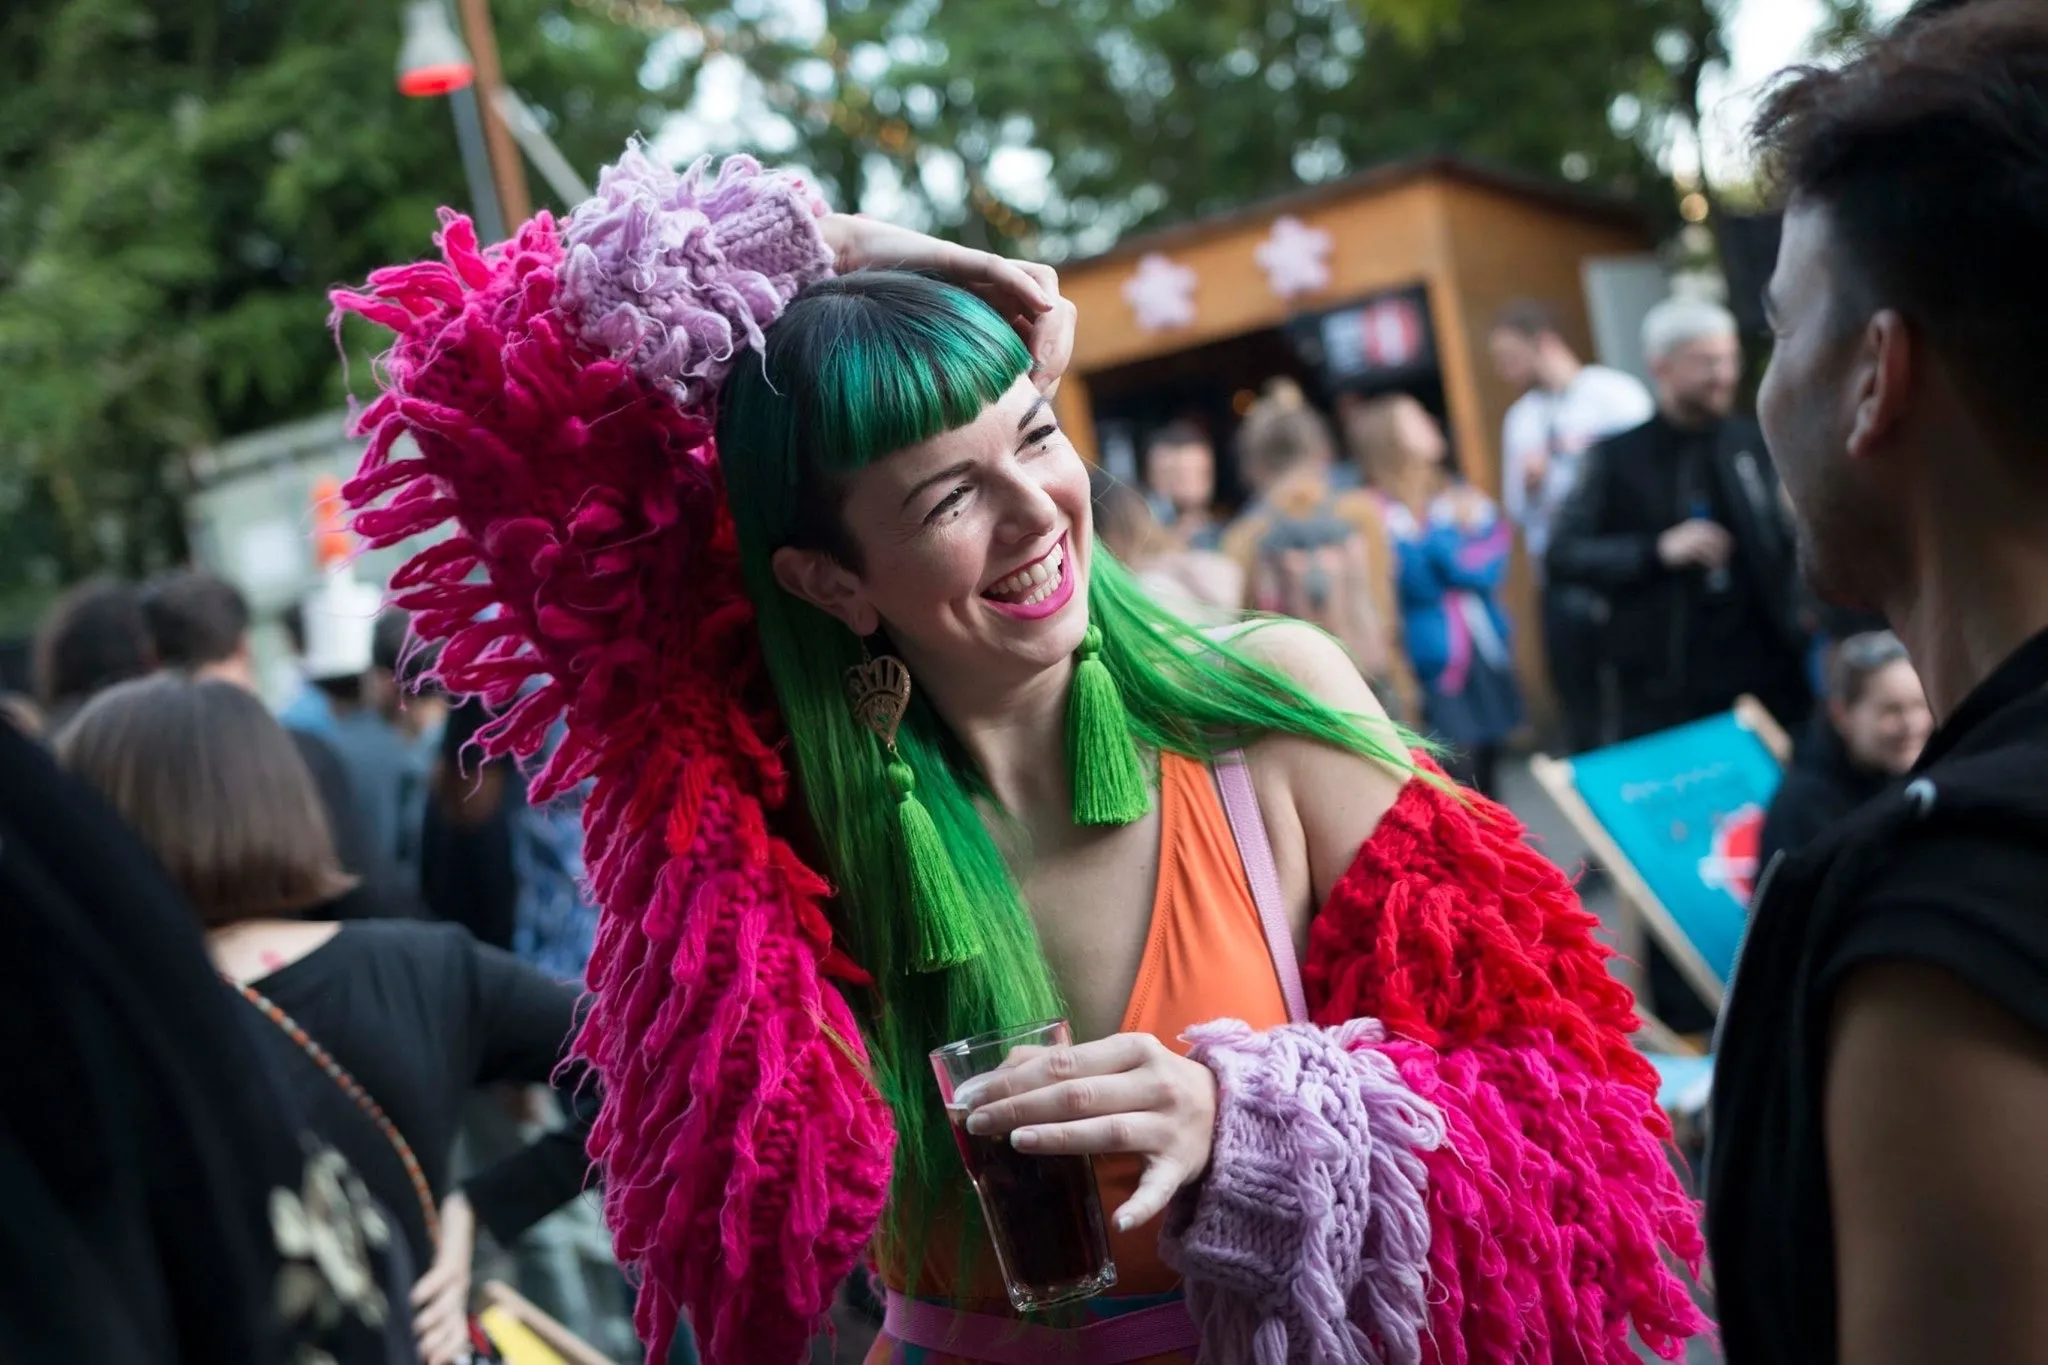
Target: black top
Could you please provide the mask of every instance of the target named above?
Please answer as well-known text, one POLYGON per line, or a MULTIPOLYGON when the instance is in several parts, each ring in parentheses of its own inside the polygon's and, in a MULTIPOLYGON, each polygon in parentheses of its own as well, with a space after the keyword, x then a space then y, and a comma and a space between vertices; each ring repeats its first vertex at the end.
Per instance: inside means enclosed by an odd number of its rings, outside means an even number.
MULTIPOLYGON (((470 811, 466 825, 453 818, 434 793, 426 800, 421 845, 421 892, 435 918, 465 926, 479 942, 510 950, 513 943, 520 886, 514 852, 517 789, 524 784, 508 759, 489 761, 506 775, 496 806, 487 813, 470 811)), ((444 727, 438 763, 449 774, 461 774, 466 782, 481 782, 484 766, 473 752, 464 753, 476 733, 492 716, 480 700, 471 698, 452 705, 444 727)))
POLYGON ((324 909, 326 916, 342 920, 387 917, 426 918, 427 910, 419 891, 393 858, 377 847, 355 797, 345 764, 333 746, 325 739, 308 731, 286 728, 313 780, 327 819, 338 862, 343 871, 358 878, 358 885, 324 909))
POLYGON ((7 1098, 0 1111, 0 1361, 170 1365, 199 1361, 283 1365, 316 1348, 343 1365, 387 1365, 416 1360, 404 1305, 415 1266, 397 1241, 365 1249, 362 1209, 329 1207, 323 1256, 278 1231, 272 1202, 306 1191, 309 1163, 331 1158, 310 1135, 260 1040, 262 1020, 223 987, 206 957, 197 917, 141 842, 93 792, 58 772, 45 752, 0 721, 0 1047, 7 1098), (314 1298, 292 1322, 277 1311, 283 1274, 333 1290, 336 1263, 361 1271, 397 1312, 381 1312, 353 1296, 322 1321, 314 1298))
POLYGON ((1626 727, 1633 735, 1725 710, 1743 692, 1755 694, 1782 723, 1798 724, 1810 701, 1804 680, 1794 535, 1760 431, 1750 419, 1733 417, 1701 429, 1683 428, 1660 416, 1590 447, 1578 481, 1558 514, 1546 560, 1547 581, 1599 589, 1612 604, 1606 651, 1623 679, 1626 727), (1730 532, 1736 546, 1724 574, 1665 566, 1656 553, 1661 533, 1703 512, 1730 532))
POLYGON ((1779 852, 1796 852, 1880 794, 1893 779, 1887 772, 1857 765, 1825 711, 1816 711, 1795 749, 1794 760, 1774 796, 1762 832, 1758 857, 1766 865, 1779 852))
POLYGON ((2048 1035, 2048 915, 2041 904, 2048 868, 2048 631, 2009 658, 1932 737, 1911 781, 1768 870, 1728 1000, 1718 1052, 1708 1171, 1708 1238, 1717 1276, 1721 1326, 1729 1365, 1824 1365, 1837 1359, 1835 1261, 1823 1132, 1824 1051, 1832 991, 1851 970, 1881 960, 1938 966, 2048 1035))
MULTIPOLYGON (((251 985, 292 1017, 370 1093, 413 1149, 438 1202, 447 1193, 449 1164, 465 1095, 478 1084, 548 1082, 561 1060, 576 1022, 578 990, 553 980, 501 950, 478 944, 460 926, 395 920, 346 922, 328 943, 251 985)), ((576 1105, 572 1124, 476 1174, 463 1185, 482 1225, 505 1243, 583 1190, 588 1164, 583 1149, 588 1107, 576 1105)), ((399 1219, 421 1267, 432 1259, 417 1193, 388 1140, 327 1075, 273 1029, 298 1060, 287 1072, 325 1134, 356 1164, 375 1195, 399 1219)))

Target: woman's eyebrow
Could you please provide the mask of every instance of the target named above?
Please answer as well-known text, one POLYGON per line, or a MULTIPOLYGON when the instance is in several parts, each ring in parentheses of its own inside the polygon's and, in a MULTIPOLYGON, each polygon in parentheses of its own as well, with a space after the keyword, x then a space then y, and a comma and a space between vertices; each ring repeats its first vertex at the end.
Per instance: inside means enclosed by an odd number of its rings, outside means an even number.
POLYGON ((1020 434, 1025 431, 1033 419, 1047 404, 1049 399, 1041 392, 1025 411, 1017 425, 1017 429, 1020 434))

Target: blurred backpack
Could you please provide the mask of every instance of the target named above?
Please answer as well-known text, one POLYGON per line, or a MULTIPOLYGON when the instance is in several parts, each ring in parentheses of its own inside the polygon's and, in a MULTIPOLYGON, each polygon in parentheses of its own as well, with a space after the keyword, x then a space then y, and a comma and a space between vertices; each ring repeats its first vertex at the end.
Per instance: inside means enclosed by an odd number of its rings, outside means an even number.
POLYGON ((1297 618, 1316 625, 1344 644, 1366 678, 1385 677, 1391 670, 1390 632, 1377 597, 1384 585, 1376 584, 1374 558, 1358 521, 1345 515, 1338 496, 1325 489, 1319 500, 1265 508, 1263 526, 1255 546, 1249 596, 1253 610, 1297 618))
MULTIPOLYGON (((512 948, 517 956, 559 980, 581 982, 593 948, 598 912, 588 892, 583 852, 582 813, 590 782, 541 806, 529 801, 523 782, 513 784, 514 813, 512 851, 519 887, 514 919, 512 948)), ((549 752, 559 737, 550 738, 549 752)))

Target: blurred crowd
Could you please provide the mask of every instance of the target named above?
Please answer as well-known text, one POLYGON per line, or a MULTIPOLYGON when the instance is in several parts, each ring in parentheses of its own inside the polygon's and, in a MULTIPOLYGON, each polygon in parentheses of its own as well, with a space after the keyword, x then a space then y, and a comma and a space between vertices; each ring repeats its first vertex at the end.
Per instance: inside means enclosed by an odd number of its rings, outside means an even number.
POLYGON ((305 1052, 318 1066, 280 1065, 298 1105, 343 1154, 400 1232, 409 1264, 420 1271, 412 1297, 422 1358, 434 1365, 465 1358, 472 1280, 502 1278, 583 1339, 624 1359, 637 1356, 626 1283, 612 1263, 583 1151, 596 1100, 580 1070, 564 1068, 596 918, 582 886, 580 813, 574 798, 536 808, 509 762, 477 762, 469 743, 488 716, 478 704, 452 704, 419 684, 427 658, 409 650, 403 612, 364 613, 378 597, 328 585, 285 614, 293 678, 274 714, 260 698, 249 604, 229 581, 191 569, 139 585, 108 578, 82 583, 59 602, 36 637, 37 698, 8 700, 15 728, 46 740, 62 766, 100 793, 165 866, 199 918, 216 969, 270 1021, 266 1044, 305 1052))
POLYGON ((1806 726, 1841 640, 1883 627, 1880 617, 1829 610, 1803 593, 1791 520, 1755 421, 1735 412, 1743 358, 1735 318, 1717 303, 1674 297, 1647 316, 1643 339, 1653 384, 1578 357, 1549 307, 1525 300, 1502 311, 1488 345, 1498 377, 1518 394, 1502 430, 1499 504, 1463 475, 1439 417, 1409 393, 1341 394, 1322 412, 1291 378, 1273 378, 1244 414, 1228 453, 1243 505, 1221 506, 1218 444, 1193 420, 1172 420, 1146 439, 1138 489, 1097 473, 1098 529, 1157 596, 1195 619, 1221 622, 1249 609, 1311 619, 1345 642, 1391 712, 1445 746, 1454 773, 1492 793, 1502 746, 1529 731, 1506 594, 1518 546, 1534 581, 1543 668, 1556 714, 1541 742, 1561 752, 1581 752, 1717 714, 1749 694, 1790 730, 1806 726))
MULTIPOLYGON (((1880 619, 1825 608, 1803 593, 1790 514, 1755 421, 1735 412, 1743 358, 1735 318, 1714 302, 1676 296, 1649 312, 1642 333, 1652 384, 1580 358, 1546 305, 1518 301, 1495 319, 1488 349, 1499 378, 1518 393, 1502 429, 1499 503, 1464 474, 1439 417, 1408 392, 1338 393, 1325 411, 1291 377, 1274 377, 1245 409, 1225 451, 1198 421, 1171 419, 1145 440, 1137 487, 1094 472, 1098 535, 1158 599, 1195 621, 1220 624, 1254 611, 1310 620, 1343 642, 1392 714, 1441 746, 1446 769, 1478 790, 1498 795, 1503 751, 1530 742, 1578 753, 1717 714, 1752 696, 1799 741, 1769 832, 1770 851, 1794 845, 1911 765, 1931 724, 1917 680, 1880 619), (1507 593, 1518 557, 1532 578, 1540 652, 1518 654, 1507 593), (1541 658, 1553 713, 1531 715, 1518 659, 1541 658), (1245 491, 1235 508, 1218 500, 1225 484, 1245 491)), ((580 817, 573 800, 536 810, 508 763, 465 764, 466 747, 488 715, 418 689, 425 657, 407 650, 406 620, 345 583, 329 583, 281 619, 292 648, 292 679, 276 716, 317 792, 340 870, 351 880, 321 911, 339 921, 399 917, 461 925, 482 943, 560 981, 580 981, 595 921, 581 890, 580 817)), ((51 613, 36 641, 37 697, 6 699, 18 723, 59 735, 100 692, 161 670, 256 692, 249 606, 226 580, 191 570, 140 586, 103 578, 77 587, 51 613)), ((1646 964, 1654 1009, 1680 1032, 1705 1032, 1713 1016, 1653 943, 1646 964)), ((473 1121, 479 1151, 505 1145, 473 1121)), ((577 1245, 599 1245, 586 1225, 577 1245)))

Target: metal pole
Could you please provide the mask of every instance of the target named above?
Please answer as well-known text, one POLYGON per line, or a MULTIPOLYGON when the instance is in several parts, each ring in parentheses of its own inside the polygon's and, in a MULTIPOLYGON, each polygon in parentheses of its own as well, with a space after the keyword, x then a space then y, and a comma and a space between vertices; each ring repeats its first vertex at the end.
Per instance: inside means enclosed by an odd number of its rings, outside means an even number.
POLYGON ((506 226, 499 202, 481 126, 475 84, 451 92, 450 98, 464 172, 468 185, 473 218, 482 243, 494 243, 507 238, 506 226))
POLYGON ((524 170, 519 151, 497 107, 495 95, 505 87, 487 0, 459 0, 461 23, 474 62, 482 125, 499 201, 505 217, 513 223, 523 223, 532 213, 524 170))
POLYGON ((566 208, 574 208, 590 197, 591 191, 546 133, 531 109, 510 88, 500 88, 493 104, 503 121, 566 208))

